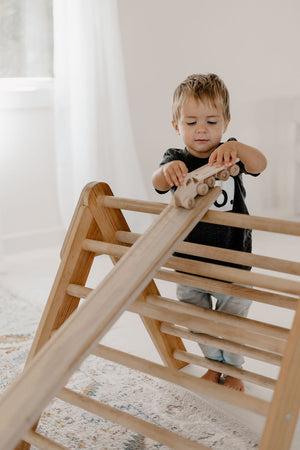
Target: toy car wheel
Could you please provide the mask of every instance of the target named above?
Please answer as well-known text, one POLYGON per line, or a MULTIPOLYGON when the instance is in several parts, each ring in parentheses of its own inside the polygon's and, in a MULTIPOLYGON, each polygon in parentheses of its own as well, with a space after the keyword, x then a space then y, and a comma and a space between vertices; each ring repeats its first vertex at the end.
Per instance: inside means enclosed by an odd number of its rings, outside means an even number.
POLYGON ((223 170, 217 174, 217 178, 223 181, 225 181, 229 178, 230 174, 228 170, 225 169, 223 170))
POLYGON ((197 190, 198 195, 203 196, 207 194, 209 190, 209 188, 207 184, 205 183, 199 183, 197 186, 196 190, 197 190))
POLYGON ((192 209, 194 207, 195 203, 195 199, 191 197, 187 197, 183 200, 182 205, 185 209, 192 209))
POLYGON ((240 172, 240 169, 238 165, 236 164, 235 164, 229 168, 229 171, 231 176, 235 176, 239 174, 238 173, 240 172))
POLYGON ((204 181, 209 188, 210 188, 214 187, 215 183, 215 177, 213 176, 211 176, 206 179, 204 181))

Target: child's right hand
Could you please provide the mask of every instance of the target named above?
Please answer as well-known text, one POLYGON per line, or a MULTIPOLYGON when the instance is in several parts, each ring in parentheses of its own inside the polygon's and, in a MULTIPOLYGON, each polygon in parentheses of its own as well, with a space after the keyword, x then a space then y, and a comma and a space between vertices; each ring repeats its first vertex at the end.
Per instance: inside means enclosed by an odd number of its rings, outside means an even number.
POLYGON ((163 165, 161 169, 164 176, 166 180, 170 187, 174 186, 179 186, 184 180, 188 172, 188 170, 184 162, 179 160, 175 160, 170 162, 163 165))

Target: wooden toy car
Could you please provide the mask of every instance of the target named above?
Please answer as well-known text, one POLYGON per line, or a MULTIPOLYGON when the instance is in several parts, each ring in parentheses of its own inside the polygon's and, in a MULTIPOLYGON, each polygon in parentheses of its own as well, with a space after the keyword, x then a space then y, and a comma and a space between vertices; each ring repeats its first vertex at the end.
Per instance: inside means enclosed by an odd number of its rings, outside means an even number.
MULTIPOLYGON (((193 209, 195 202, 195 197, 198 195, 202 196, 207 194, 210 188, 214 187, 216 179, 226 181, 229 177, 238 175, 240 169, 237 164, 232 164, 228 167, 223 166, 219 167, 215 165, 211 166, 208 164, 189 173, 188 174, 183 182, 177 189, 174 194, 175 205, 184 207, 186 209, 193 209)), ((238 162, 239 158, 235 161, 238 162)))

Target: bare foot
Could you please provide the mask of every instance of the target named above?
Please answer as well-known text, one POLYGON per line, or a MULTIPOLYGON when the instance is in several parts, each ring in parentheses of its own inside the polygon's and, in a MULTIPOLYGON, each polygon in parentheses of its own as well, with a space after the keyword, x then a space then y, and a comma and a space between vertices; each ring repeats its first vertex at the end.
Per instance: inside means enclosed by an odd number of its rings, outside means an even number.
POLYGON ((208 370, 201 378, 218 384, 220 379, 221 373, 212 370, 208 370))
POLYGON ((231 376, 226 376, 225 383, 224 381, 224 386, 226 386, 229 388, 242 392, 244 392, 244 386, 243 382, 239 379, 231 376))

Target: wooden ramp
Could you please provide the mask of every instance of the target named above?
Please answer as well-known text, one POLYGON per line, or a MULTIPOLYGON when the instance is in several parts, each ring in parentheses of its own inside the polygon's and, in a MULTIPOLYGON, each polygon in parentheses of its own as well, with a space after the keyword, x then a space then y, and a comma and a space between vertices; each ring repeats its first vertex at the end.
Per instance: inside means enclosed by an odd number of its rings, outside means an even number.
POLYGON ((266 417, 266 422, 259 448, 263 450, 284 450, 290 448, 299 411, 300 393, 298 378, 300 367, 300 311, 299 306, 300 284, 300 263, 262 255, 255 255, 181 242, 199 220, 218 224, 300 236, 300 223, 209 211, 207 210, 219 195, 220 188, 214 188, 205 197, 197 198, 195 207, 191 210, 158 203, 116 198, 105 183, 93 183, 84 188, 62 249, 60 266, 36 335, 23 373, 2 396, 0 406, 0 450, 29 449, 31 444, 43 449, 60 449, 64 447, 35 432, 38 419, 52 398, 56 397, 156 440, 174 449, 203 449, 207 447, 103 404, 85 395, 74 392, 64 387, 70 377, 90 353, 179 385, 198 393, 203 393, 266 417), (199 287, 240 297, 267 304, 271 307, 289 309, 295 314, 291 330, 262 320, 246 319, 189 305, 161 296, 153 278, 199 287), (161 365, 102 345, 100 340, 126 309, 139 314, 165 365, 161 365), (280 367, 278 379, 269 378, 261 374, 218 364, 187 351, 182 339, 205 343, 280 367), (194 364, 214 369, 275 391, 271 403, 254 396, 234 391, 180 371, 186 364, 194 364), (116 266, 94 290, 85 285, 95 256, 101 254, 109 255, 116 266), (120 210, 127 210, 160 215, 141 237, 131 232, 120 210), (252 266, 264 270, 258 273, 172 256, 175 249, 193 255, 252 266), (80 299, 85 299, 79 308, 80 299), (190 329, 201 333, 191 333, 190 329))

